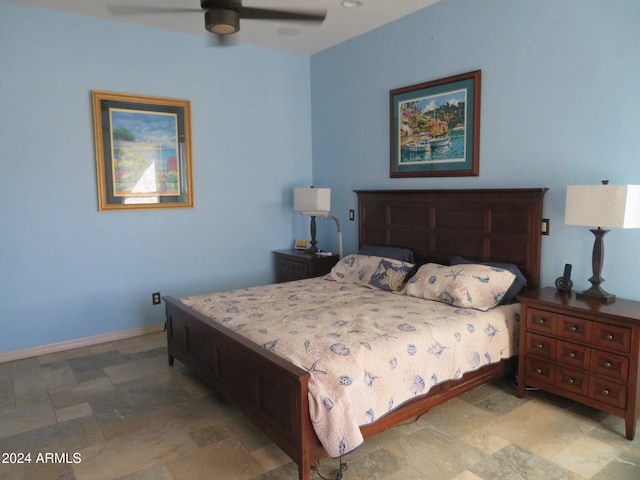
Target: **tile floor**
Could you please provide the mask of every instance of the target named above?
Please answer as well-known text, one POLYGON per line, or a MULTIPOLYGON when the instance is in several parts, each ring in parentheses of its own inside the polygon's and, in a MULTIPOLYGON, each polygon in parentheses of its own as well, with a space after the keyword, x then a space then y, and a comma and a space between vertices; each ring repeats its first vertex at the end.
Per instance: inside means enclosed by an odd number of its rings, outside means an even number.
MULTIPOLYGON (((297 479, 297 467, 269 440, 234 409, 190 374, 178 361, 172 368, 167 363, 164 335, 154 334, 0 364, 0 480, 197 480, 201 479, 250 480, 297 479), (16 464, 13 454, 31 455, 31 463, 16 464)), ((416 420, 372 438, 344 460, 348 463, 343 479, 512 480, 640 480, 640 433, 633 443, 623 438, 623 420, 542 392, 531 392, 521 400, 506 380, 480 388, 431 411, 416 420)), ((320 462, 320 472, 326 477, 334 477, 338 461, 329 459, 320 462)))

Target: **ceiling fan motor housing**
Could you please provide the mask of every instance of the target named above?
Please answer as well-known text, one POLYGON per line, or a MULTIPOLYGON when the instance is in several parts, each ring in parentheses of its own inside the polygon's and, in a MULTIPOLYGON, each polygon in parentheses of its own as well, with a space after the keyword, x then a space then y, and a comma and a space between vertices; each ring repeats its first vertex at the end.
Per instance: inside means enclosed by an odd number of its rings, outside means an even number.
POLYGON ((213 8, 205 12, 205 27, 207 31, 218 34, 223 35, 236 33, 240 29, 238 12, 234 10, 225 8, 213 8))

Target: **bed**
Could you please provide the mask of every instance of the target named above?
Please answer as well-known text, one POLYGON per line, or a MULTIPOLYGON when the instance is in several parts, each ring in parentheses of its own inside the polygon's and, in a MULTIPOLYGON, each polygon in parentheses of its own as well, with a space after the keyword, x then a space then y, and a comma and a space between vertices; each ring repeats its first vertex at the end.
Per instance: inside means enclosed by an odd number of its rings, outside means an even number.
MULTIPOLYGON (((407 248, 412 251, 417 265, 430 264, 448 265, 452 257, 458 255, 479 262, 498 262, 516 265, 525 276, 530 289, 539 288, 540 267, 542 203, 546 188, 528 189, 440 190, 357 190, 359 244, 407 248)), ((242 330, 248 321, 229 329, 223 318, 217 321, 197 306, 195 301, 165 297, 169 364, 178 359, 239 409, 260 428, 297 464, 300 480, 309 480, 312 464, 328 455, 314 428, 310 414, 316 411, 315 403, 309 404, 310 392, 315 388, 313 367, 302 362, 297 365, 276 354, 272 344, 249 339, 242 330)), ((379 412, 359 428, 359 435, 366 438, 416 416, 452 398, 514 371, 514 357, 511 351, 507 358, 481 366, 450 381, 436 382, 428 389, 419 383, 413 386, 413 395, 388 412, 379 412)), ((331 283, 323 278, 292 282, 286 288, 298 288, 307 292, 320 290, 320 282, 331 283)), ((367 295, 380 296, 375 290, 365 290, 367 295)), ((285 288, 280 285, 264 287, 268 289, 285 288)))

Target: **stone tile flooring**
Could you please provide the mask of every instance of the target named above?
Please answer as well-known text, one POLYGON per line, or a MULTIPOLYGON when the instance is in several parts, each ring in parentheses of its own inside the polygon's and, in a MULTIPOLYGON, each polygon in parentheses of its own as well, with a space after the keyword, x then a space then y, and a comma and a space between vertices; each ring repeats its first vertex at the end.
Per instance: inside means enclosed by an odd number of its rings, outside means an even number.
MULTIPOLYGON (((286 455, 232 407, 201 383, 181 363, 168 367, 164 334, 154 334, 0 364, 0 480, 186 480, 213 479, 264 480, 297 479, 297 468, 286 455), (15 454, 31 455, 31 463, 15 463, 15 454)), ((524 400, 517 398, 511 385, 506 381, 484 386, 431 411, 415 420, 367 440, 364 445, 344 459, 348 464, 343 479, 434 480, 624 480, 640 479, 640 433, 633 443, 623 438, 623 420, 542 392, 529 392, 524 400)), ((334 478, 338 460, 326 459, 319 464, 322 476, 334 478)))

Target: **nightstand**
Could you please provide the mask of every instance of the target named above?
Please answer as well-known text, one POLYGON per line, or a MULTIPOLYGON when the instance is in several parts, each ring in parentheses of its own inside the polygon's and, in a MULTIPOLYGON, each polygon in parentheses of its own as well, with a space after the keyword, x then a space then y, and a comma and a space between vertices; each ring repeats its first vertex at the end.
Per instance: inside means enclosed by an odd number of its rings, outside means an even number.
POLYGON ((518 389, 518 396, 523 397, 527 386, 535 387, 579 402, 625 419, 626 437, 632 441, 635 435, 639 372, 640 320, 640 302, 621 299, 609 304, 591 300, 577 300, 574 294, 561 294, 551 287, 518 296, 521 303, 520 346, 518 389))
POLYGON ((275 261, 276 282, 278 283, 304 279, 324 275, 330 272, 333 266, 339 261, 339 255, 323 256, 308 253, 303 250, 292 250, 274 251, 275 261))

